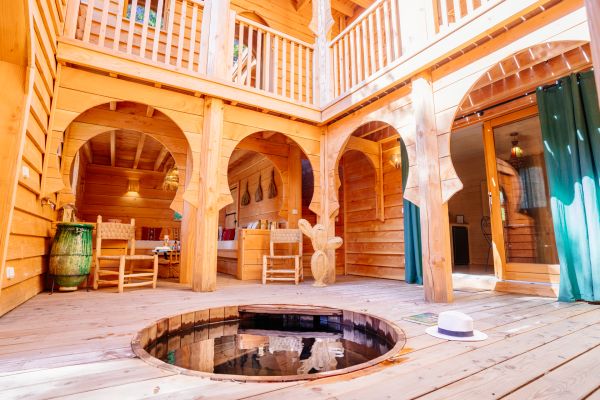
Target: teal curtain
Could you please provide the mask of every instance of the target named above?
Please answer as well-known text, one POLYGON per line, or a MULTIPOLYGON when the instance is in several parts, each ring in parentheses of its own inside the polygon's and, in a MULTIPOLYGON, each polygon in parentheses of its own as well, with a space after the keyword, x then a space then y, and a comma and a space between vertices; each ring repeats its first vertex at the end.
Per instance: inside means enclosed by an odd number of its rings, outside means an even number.
MULTIPOLYGON (((422 273, 422 249, 421 245, 420 212, 419 207, 404 198, 403 203, 404 231, 405 265, 405 279, 407 283, 423 284, 422 273)), ((404 193, 406 185, 409 170, 408 155, 404 142, 400 139, 402 170, 402 188, 404 193)))
POLYGON ((553 221, 561 270, 559 293, 559 300, 564 301, 584 300, 589 301, 600 301, 600 114, 593 72, 572 75, 561 79, 551 87, 537 89, 537 96, 550 192, 553 221))

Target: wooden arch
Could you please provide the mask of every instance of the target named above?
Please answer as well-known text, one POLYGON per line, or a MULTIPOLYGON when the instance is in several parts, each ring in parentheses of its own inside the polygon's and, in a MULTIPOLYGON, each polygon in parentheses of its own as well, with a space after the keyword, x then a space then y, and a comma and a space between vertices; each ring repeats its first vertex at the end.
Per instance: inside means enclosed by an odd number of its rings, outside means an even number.
MULTIPOLYGON (((70 177, 75 156, 86 143, 93 138, 104 133, 115 130, 140 133, 151 137, 164 146, 167 151, 171 154, 180 173, 180 181, 185 183, 188 152, 189 145, 185 136, 181 130, 169 117, 157 110, 153 110, 154 116, 162 116, 166 118, 154 118, 155 126, 146 120, 151 117, 127 114, 121 115, 110 114, 116 112, 110 108, 117 106, 107 104, 101 104, 87 110, 76 117, 67 127, 64 144, 63 159, 61 169, 63 186, 58 206, 75 201, 71 186, 70 177)), ((183 214, 183 207, 184 191, 188 189, 180 184, 170 208, 183 214)))
MULTIPOLYGON (((576 28, 562 33, 551 40, 531 43, 524 46, 517 41, 512 43, 510 47, 501 49, 457 72, 464 75, 471 69, 478 69, 467 76, 463 77, 456 85, 451 85, 436 94, 438 107, 447 109, 445 118, 438 118, 443 124, 438 126, 438 131, 450 133, 439 141, 449 149, 451 132, 461 127, 469 125, 522 108, 529 106, 535 102, 535 87, 553 82, 559 77, 591 65, 591 55, 588 49, 589 31, 576 28), (530 93, 530 96, 514 99, 524 93, 530 93), (477 115, 476 111, 487 109, 482 115, 477 115), (514 100, 509 104, 501 104, 507 100, 514 100)), ((462 189, 462 184, 453 166, 451 153, 448 149, 450 156, 445 158, 446 177, 442 184, 443 201, 447 202, 455 194, 462 189)))

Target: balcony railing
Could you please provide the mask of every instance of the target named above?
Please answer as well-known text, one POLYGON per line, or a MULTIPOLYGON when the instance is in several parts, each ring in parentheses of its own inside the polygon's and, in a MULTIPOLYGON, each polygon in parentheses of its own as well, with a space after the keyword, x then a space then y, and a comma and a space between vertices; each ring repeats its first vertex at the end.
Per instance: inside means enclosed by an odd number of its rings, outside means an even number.
POLYGON ((378 0, 328 44, 332 60, 334 98, 341 96, 355 86, 361 83, 373 74, 389 65, 402 55, 399 18, 399 0, 378 0))
POLYGON ((265 91, 292 101, 312 104, 314 99, 312 75, 313 67, 313 45, 272 29, 242 16, 236 14, 234 36, 231 40, 230 48, 232 52, 231 61, 232 81, 241 85, 265 91))
MULTIPOLYGON (((69 0, 69 17, 66 22, 65 36, 97 49, 123 57, 127 57, 181 72, 206 78, 207 52, 201 49, 204 5, 204 0, 69 0)), ((314 45, 303 41, 231 12, 229 20, 222 23, 230 27, 227 45, 230 51, 226 59, 231 85, 299 104, 314 105, 317 95, 313 82, 317 67, 314 62, 314 45)), ((377 0, 328 44, 334 100, 346 95, 382 71, 402 62, 404 44, 401 29, 411 30, 401 25, 407 19, 406 10, 400 10, 401 0, 377 0)), ((425 24, 435 30, 422 40, 424 46, 438 34, 445 35, 478 14, 505 0, 429 0, 431 5, 427 14, 416 17, 412 24, 425 24)))

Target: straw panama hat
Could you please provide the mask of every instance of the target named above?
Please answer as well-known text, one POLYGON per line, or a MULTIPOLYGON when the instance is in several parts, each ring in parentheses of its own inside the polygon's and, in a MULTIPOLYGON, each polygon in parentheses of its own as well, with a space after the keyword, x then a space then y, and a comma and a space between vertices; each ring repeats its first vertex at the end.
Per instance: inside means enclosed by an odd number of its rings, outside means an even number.
POLYGON ((426 329, 426 333, 435 337, 448 340, 461 341, 479 341, 487 339, 487 335, 479 331, 473 329, 473 319, 466 314, 458 311, 446 311, 439 313, 437 326, 432 326, 426 329))

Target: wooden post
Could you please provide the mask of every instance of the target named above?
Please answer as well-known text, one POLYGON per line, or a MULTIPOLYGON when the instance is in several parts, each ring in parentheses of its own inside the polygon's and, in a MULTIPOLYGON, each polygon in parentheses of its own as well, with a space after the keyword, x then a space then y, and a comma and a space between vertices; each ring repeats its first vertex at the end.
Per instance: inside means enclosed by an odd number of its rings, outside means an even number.
POLYGON ((585 0, 585 4, 589 29, 590 33, 592 57, 595 73, 596 88, 600 91, 600 3, 596 0, 585 0))
POLYGON ((318 105, 323 106, 333 99, 333 95, 331 58, 328 46, 331 33, 331 29, 334 23, 331 10, 331 0, 312 0, 312 18, 309 27, 315 35, 314 60, 313 63, 313 80, 314 102, 318 105))
POLYGON ((302 218, 302 175, 301 152, 300 148, 296 144, 291 144, 288 159, 288 186, 289 190, 288 201, 288 228, 298 228, 298 220, 302 218))
POLYGON ((231 43, 229 43, 230 33, 230 29, 233 30, 235 26, 230 26, 230 0, 205 0, 205 5, 202 20, 200 51, 200 59, 199 72, 206 75, 229 80, 228 74, 229 74, 227 58, 233 56, 233 48, 228 48, 231 43))
MULTIPOLYGON (((190 203, 184 199, 181 232, 181 246, 180 269, 180 275, 179 279, 180 283, 191 285, 193 277, 193 267, 195 259, 196 233, 196 219, 197 209, 190 203)), ((186 162, 186 166, 185 187, 187 188, 192 179, 193 159, 193 155, 191 150, 188 146, 186 162)))
MULTIPOLYGON (((317 223, 324 225, 327 231, 327 237, 335 237, 335 219, 339 212, 339 203, 335 194, 337 190, 335 169, 337 166, 335 153, 328 145, 330 139, 327 134, 327 128, 322 128, 321 139, 320 144, 321 148, 320 169, 320 188, 321 194, 320 198, 321 206, 321 212, 318 216, 317 223)), ((335 261, 336 255, 334 249, 326 249, 325 252, 328 258, 328 265, 333 266, 330 270, 328 275, 323 279, 323 283, 330 284, 334 283, 336 278, 335 261)))
POLYGON ((421 234, 422 240, 423 276, 425 296, 426 301, 439 302, 449 302, 453 301, 448 210, 447 203, 443 202, 442 198, 437 131, 435 117, 431 76, 429 72, 425 72, 412 79, 412 98, 415 117, 417 163, 419 178, 421 234))
POLYGON ((204 123, 203 127, 200 166, 200 176, 199 199, 196 217, 196 235, 192 287, 193 291, 212 291, 216 290, 218 221, 219 214, 218 203, 218 184, 221 143, 223 132, 223 122, 224 104, 222 99, 206 97, 204 111, 204 123))

